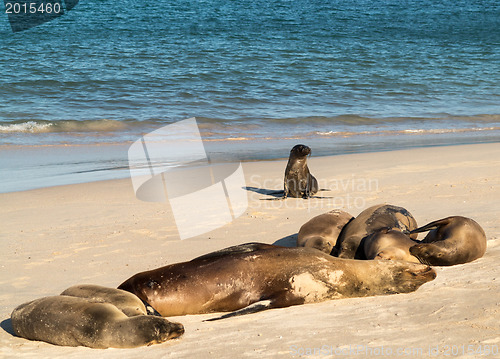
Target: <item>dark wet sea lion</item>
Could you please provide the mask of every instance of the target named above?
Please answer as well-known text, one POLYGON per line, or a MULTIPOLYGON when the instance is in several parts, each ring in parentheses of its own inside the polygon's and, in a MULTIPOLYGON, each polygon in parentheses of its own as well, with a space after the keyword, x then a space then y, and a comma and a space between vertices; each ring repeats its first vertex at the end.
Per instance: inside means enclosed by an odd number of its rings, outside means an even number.
MULTIPOLYGON (((41 298, 21 305, 14 309, 11 315, 12 325, 15 335, 32 340, 44 341, 53 344, 65 346, 84 346, 94 348, 129 348, 160 343, 170 339, 179 337, 184 331, 182 324, 171 322, 161 317, 134 314, 130 317, 112 303, 113 297, 105 299, 103 295, 95 302, 88 298, 62 295, 41 298)), ((128 297, 118 290, 109 287, 108 293, 119 298, 128 297)), ((121 298, 118 303, 124 306, 121 298)))
POLYGON ((435 278, 435 271, 428 266, 398 261, 360 261, 340 259, 311 248, 297 247, 289 248, 258 243, 252 243, 233 247, 185 262, 170 265, 160 268, 136 274, 121 284, 118 288, 130 291, 149 304, 163 316, 176 316, 180 315, 235 311, 260 301, 269 301, 267 308, 275 308, 334 299, 412 292, 423 284, 435 278))
POLYGON ((439 266, 448 266, 470 262, 483 256, 486 250, 487 243, 485 233, 481 226, 476 222, 469 218, 458 216, 453 216, 435 221, 412 231, 412 233, 429 232, 423 240, 421 244, 417 244, 410 248, 410 253, 419 259, 423 263, 439 266))
POLYGON ((388 229, 383 229, 367 236, 364 241, 364 252, 367 259, 402 260, 417 263, 420 261, 414 256, 410 254, 409 249, 411 247, 419 242, 413 240, 407 235, 398 230, 388 229))
MULTIPOLYGON (((366 259, 362 242, 366 236, 385 228, 395 228, 405 232, 409 232, 417 227, 416 221, 412 215, 404 208, 387 204, 380 204, 368 208, 363 211, 345 227, 338 239, 336 248, 332 253, 340 258, 353 259, 366 259)), ((410 237, 415 239, 418 235, 412 235, 410 237)))
POLYGON ((329 254, 335 246, 338 238, 342 230, 347 223, 354 218, 351 214, 341 210, 333 210, 312 218, 301 227, 298 233, 297 244, 298 247, 308 247, 315 248, 329 254))
POLYGON ((307 158, 311 151, 310 147, 300 144, 295 146, 291 149, 289 159, 285 170, 284 179, 284 190, 283 199, 288 196, 298 198, 308 198, 317 193, 319 189, 317 180, 310 172, 307 163, 307 158))

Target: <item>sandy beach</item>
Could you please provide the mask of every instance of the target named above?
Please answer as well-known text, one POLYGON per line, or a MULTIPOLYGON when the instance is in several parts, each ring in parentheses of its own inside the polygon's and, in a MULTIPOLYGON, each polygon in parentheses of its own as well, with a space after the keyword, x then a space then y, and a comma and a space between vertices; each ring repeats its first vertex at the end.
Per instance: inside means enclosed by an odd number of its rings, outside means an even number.
POLYGON ((142 202, 135 197, 130 179, 95 182, 0 194, 1 241, 0 260, 1 271, 0 312, 0 358, 113 358, 285 358, 304 357, 309 358, 338 357, 353 358, 376 357, 431 358, 448 356, 453 358, 496 357, 489 350, 500 350, 500 169, 500 143, 420 148, 406 150, 310 158, 309 167, 325 191, 319 194, 326 198, 296 199, 290 198, 285 201, 265 201, 271 196, 258 192, 281 189, 286 160, 242 163, 247 186, 255 188, 248 191, 249 206, 242 216, 222 227, 194 238, 179 240, 169 204, 142 202), (249 242, 260 242, 292 246, 300 226, 314 216, 336 208, 356 215, 366 208, 377 203, 389 203, 404 207, 410 211, 420 225, 451 215, 460 215, 475 219, 486 232, 488 243, 486 254, 475 262, 449 267, 436 267, 437 278, 410 294, 347 299, 272 310, 210 322, 203 321, 221 314, 187 316, 171 318, 185 325, 185 334, 180 338, 163 344, 133 349, 98 349, 63 347, 26 340, 12 335, 8 319, 13 309, 20 304, 43 296, 56 295, 74 284, 87 283, 115 287, 135 273, 182 261, 229 246, 249 242))

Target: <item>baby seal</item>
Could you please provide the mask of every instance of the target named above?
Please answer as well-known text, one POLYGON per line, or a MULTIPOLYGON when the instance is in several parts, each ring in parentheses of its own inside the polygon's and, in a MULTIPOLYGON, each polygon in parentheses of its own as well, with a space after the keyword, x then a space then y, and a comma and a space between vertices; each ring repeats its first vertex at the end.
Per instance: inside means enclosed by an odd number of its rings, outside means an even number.
POLYGON ((326 213, 314 217, 304 224, 301 227, 298 233, 297 244, 298 247, 312 247, 329 254, 335 246, 338 238, 345 225, 354 218, 352 215, 341 210, 333 210, 326 213))
MULTIPOLYGON (((139 303, 127 293, 117 289, 100 287, 96 286, 95 290, 97 294, 95 299, 87 293, 93 292, 91 286, 82 289, 83 297, 64 295, 45 297, 23 304, 14 309, 11 315, 12 326, 15 334, 26 339, 43 341, 53 344, 64 346, 84 346, 92 348, 130 348, 164 342, 170 339, 179 337, 184 331, 183 326, 160 317, 143 315, 135 313, 130 318, 124 312, 133 312, 139 303), (113 304, 116 298, 118 307, 113 304)), ((75 293, 81 289, 70 288, 69 292, 75 293)))
POLYGON ((142 301, 136 296, 129 292, 103 286, 83 284, 84 285, 75 285, 63 291, 60 295, 85 298, 94 303, 111 303, 129 317, 140 315, 148 315, 147 311, 142 301))
POLYGON ((410 248, 410 253, 419 259, 420 263, 439 266, 448 266, 470 262, 483 256, 486 250, 487 243, 485 233, 481 226, 476 222, 469 218, 458 216, 453 216, 435 221, 414 230, 411 233, 429 232, 423 240, 421 244, 417 244, 410 248))
MULTIPOLYGON (((362 242, 366 236, 385 228, 395 228, 405 232, 409 232, 417 227, 416 221, 412 215, 404 208, 387 204, 380 204, 368 208, 363 211, 353 220, 346 226, 340 235, 335 249, 332 253, 340 258, 355 259, 366 259, 362 242)), ((416 239, 417 235, 410 235, 411 238, 416 239)))
POLYGON ((150 305, 163 316, 172 316, 218 312, 225 312, 238 310, 260 301, 269 301, 267 308, 276 308, 335 299, 412 292, 425 283, 434 279, 437 273, 429 266, 399 261, 360 261, 340 259, 311 248, 297 247, 288 248, 258 243, 251 243, 229 248, 191 260, 136 274, 121 284, 119 288, 132 292, 150 305))
POLYGON ((319 189, 317 179, 313 176, 312 176, 307 165, 307 156, 310 155, 311 151, 310 147, 300 144, 295 146, 291 149, 289 159, 285 170, 284 179, 284 191, 283 198, 289 196, 297 198, 308 198, 317 193, 319 189))
POLYGON ((371 234, 364 240, 364 251, 367 259, 402 260, 417 263, 420 261, 414 256, 410 254, 409 249, 411 247, 418 243, 405 234, 398 230, 388 229, 386 228, 371 234))

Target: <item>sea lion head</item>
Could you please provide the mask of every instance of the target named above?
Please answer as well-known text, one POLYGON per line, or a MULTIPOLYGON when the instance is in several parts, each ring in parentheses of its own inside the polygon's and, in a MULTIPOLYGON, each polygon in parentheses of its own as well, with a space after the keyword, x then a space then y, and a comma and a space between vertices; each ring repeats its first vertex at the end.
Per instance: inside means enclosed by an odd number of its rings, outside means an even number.
POLYGON ((141 341, 149 345, 162 343, 168 340, 178 338, 184 333, 184 326, 180 323, 168 321, 167 319, 161 317, 149 316, 141 316, 139 317, 134 317, 134 329, 141 341))
POLYGON ((410 253, 418 259, 422 263, 430 265, 430 264, 440 266, 447 266, 455 264, 445 255, 446 251, 439 247, 430 243, 421 243, 413 246, 409 249, 410 253))
MULTIPOLYGON (((393 273, 393 279, 394 293, 407 293, 415 291, 418 288, 425 283, 431 281, 436 278, 436 273, 434 269, 426 265, 396 260, 398 261, 381 261, 384 262, 389 262, 394 264, 392 271, 393 273)), ((393 291, 389 288, 389 294, 393 291)))
POLYGON ((293 147, 290 152, 290 156, 292 156, 298 158, 306 157, 311 154, 311 148, 305 145, 299 144, 293 147))
POLYGON ((331 253, 332 249, 332 245, 329 241, 324 238, 320 236, 315 236, 310 238, 304 243, 304 247, 309 247, 314 248, 326 253, 331 253))
POLYGON ((340 244, 337 249, 336 254, 339 258, 350 259, 366 259, 364 251, 364 244, 365 238, 359 238, 359 236, 353 236, 343 240, 340 244))

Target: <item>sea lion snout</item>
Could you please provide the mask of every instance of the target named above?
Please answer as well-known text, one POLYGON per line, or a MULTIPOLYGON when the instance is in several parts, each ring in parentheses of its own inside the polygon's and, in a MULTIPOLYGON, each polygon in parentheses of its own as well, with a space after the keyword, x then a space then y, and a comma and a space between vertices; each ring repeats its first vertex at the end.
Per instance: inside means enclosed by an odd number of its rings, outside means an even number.
POLYGON ((420 264, 414 264, 407 262, 400 262, 404 263, 404 267, 401 268, 399 272, 394 278, 394 283, 397 289, 397 293, 406 293, 411 292, 415 290, 422 285, 435 279, 437 275, 434 269, 429 266, 420 264))
POLYGON ((437 275, 435 270, 432 267, 428 266, 424 267, 426 268, 416 269, 410 270, 411 275, 415 277, 419 277, 423 279, 426 279, 426 281, 430 281, 436 278, 437 275))
POLYGON ((300 144, 297 145, 296 145, 291 149, 290 153, 299 157, 301 157, 308 156, 310 153, 311 155, 311 148, 308 146, 300 144))
MULTIPOLYGON (((435 279, 437 275, 436 271, 431 267, 427 265, 419 264, 410 265, 403 270, 401 278, 402 280, 410 285, 415 285, 419 286, 435 279)), ((406 266, 410 263, 406 262, 406 266)))
POLYGON ((181 323, 173 322, 169 322, 170 327, 170 331, 166 340, 175 339, 183 335, 185 331, 184 327, 181 323))
POLYGON ((437 261, 440 261, 443 254, 439 250, 435 250, 434 255, 432 252, 432 248, 438 248, 430 244, 425 244, 417 244, 409 248, 410 253, 418 259, 421 263, 429 265, 433 264, 434 265, 442 265, 443 263, 437 261))

